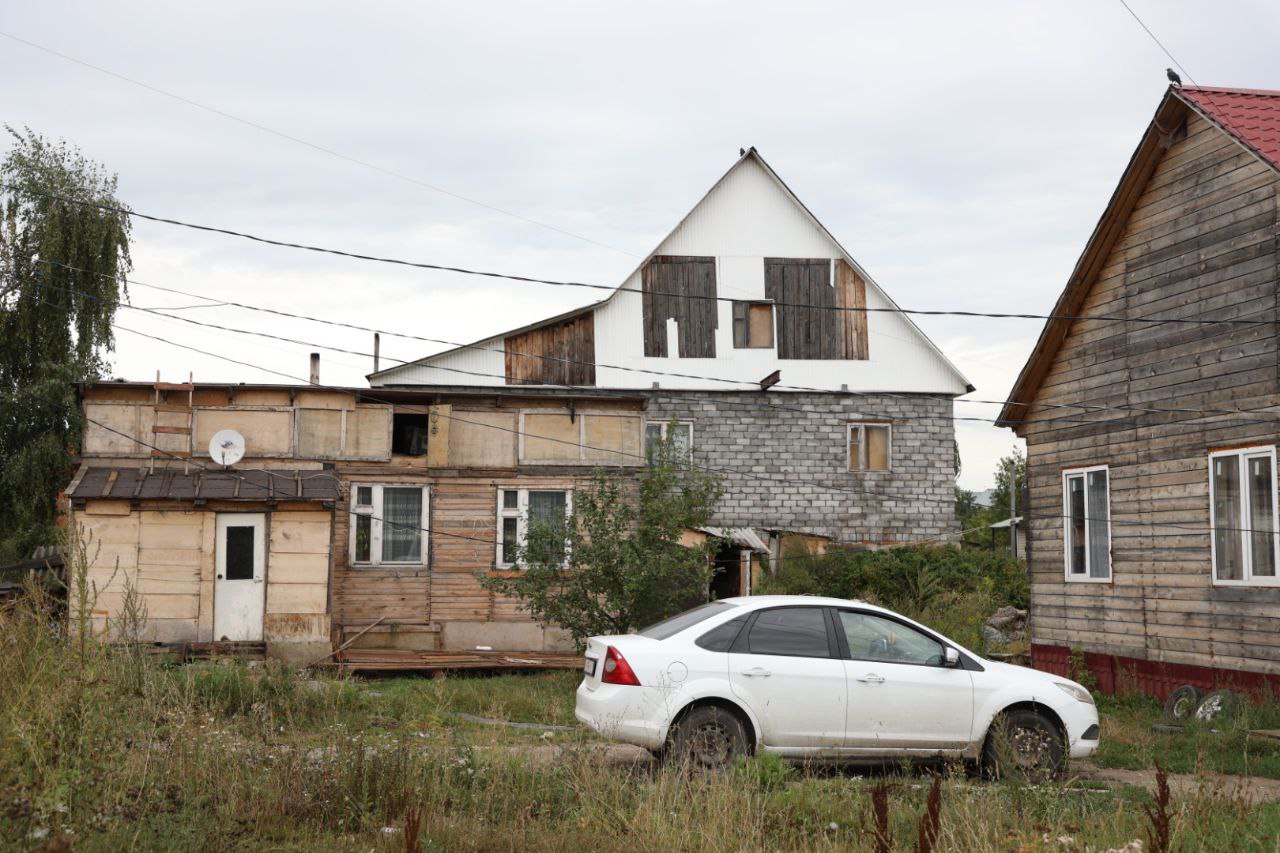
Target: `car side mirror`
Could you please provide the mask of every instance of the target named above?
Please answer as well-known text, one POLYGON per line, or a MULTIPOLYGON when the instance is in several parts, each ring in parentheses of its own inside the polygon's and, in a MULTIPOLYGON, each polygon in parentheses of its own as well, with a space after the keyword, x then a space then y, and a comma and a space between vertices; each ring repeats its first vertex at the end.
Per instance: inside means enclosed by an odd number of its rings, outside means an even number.
POLYGON ((953 668, 959 665, 960 661, 960 657, 958 651, 954 648, 949 646, 944 648, 943 665, 949 668, 953 668))

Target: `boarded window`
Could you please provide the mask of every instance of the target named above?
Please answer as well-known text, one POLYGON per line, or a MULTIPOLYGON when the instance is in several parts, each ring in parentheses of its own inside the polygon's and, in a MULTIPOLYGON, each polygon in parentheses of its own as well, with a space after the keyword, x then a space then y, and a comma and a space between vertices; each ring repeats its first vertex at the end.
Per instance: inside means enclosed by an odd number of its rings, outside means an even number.
POLYGON ((885 471, 891 469, 891 426, 887 424, 866 424, 854 423, 848 425, 848 470, 853 471, 885 471))
POLYGON ((853 268, 841 258, 835 262, 838 281, 832 286, 832 260, 825 259, 765 258, 765 293, 775 304, 777 350, 780 358, 836 360, 867 358, 866 306, 865 283, 853 268))
POLYGON ((641 417, 637 414, 533 412, 525 412, 521 419, 521 449, 520 462, 526 464, 582 464, 637 465, 643 462, 641 417))
POLYGON ((252 457, 290 456, 294 446, 294 432, 293 411, 288 409, 274 410, 228 407, 213 408, 196 408, 195 413, 194 453, 201 456, 208 456, 209 441, 216 432, 225 429, 235 429, 246 438, 247 454, 252 457))
POLYGON ((715 259, 711 257, 656 256, 642 269, 644 353, 646 357, 669 357, 667 320, 675 320, 678 332, 678 355, 682 358, 715 358, 715 332, 718 327, 715 259))
POLYGON ((734 348, 770 348, 774 345, 773 304, 766 302, 754 302, 734 301, 733 306, 734 330, 734 348))
POLYGON ((341 453, 343 411, 334 409, 298 409, 298 455, 305 458, 337 458, 341 453))
POLYGON ((352 410, 297 408, 297 455, 302 458, 325 459, 388 459, 390 450, 388 440, 390 436, 389 422, 390 410, 386 407, 363 407, 352 410))

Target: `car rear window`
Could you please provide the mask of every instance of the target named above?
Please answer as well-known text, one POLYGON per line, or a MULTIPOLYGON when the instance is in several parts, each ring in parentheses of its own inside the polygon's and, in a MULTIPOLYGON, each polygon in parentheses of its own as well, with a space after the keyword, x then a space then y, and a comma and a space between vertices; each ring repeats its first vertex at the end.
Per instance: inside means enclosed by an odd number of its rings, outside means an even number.
POLYGON ((668 619, 647 627, 638 632, 639 635, 657 640, 663 640, 735 606, 724 602, 711 602, 676 615, 668 619))
POLYGON ((748 619, 745 615, 740 616, 709 630, 694 641, 696 645, 707 650, 717 652, 728 652, 748 619))

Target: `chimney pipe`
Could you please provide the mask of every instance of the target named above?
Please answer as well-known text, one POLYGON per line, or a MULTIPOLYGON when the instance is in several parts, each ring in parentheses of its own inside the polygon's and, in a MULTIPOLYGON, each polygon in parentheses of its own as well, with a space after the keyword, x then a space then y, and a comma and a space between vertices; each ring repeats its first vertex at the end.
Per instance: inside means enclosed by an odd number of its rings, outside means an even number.
POLYGON ((320 381, 319 377, 320 371, 320 354, 316 352, 310 353, 310 384, 314 385, 318 385, 320 381))
POLYGON ((375 373, 379 371, 380 353, 380 334, 376 332, 374 334, 373 357, 373 370, 375 373))

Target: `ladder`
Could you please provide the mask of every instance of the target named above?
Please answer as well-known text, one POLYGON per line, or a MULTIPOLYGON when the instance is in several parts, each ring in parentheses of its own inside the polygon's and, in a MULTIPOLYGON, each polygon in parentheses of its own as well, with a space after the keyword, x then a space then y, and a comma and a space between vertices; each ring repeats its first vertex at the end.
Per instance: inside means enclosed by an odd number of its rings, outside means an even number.
POLYGON ((149 463, 149 473, 154 473, 154 463, 157 458, 171 459, 177 457, 184 458, 184 474, 188 473, 191 446, 189 437, 183 450, 160 449, 161 435, 182 435, 190 437, 193 431, 193 395, 194 389, 193 374, 189 374, 188 382, 182 383, 162 382, 158 369, 153 389, 153 409, 151 455, 149 463), (185 402, 181 401, 185 392, 185 402))

